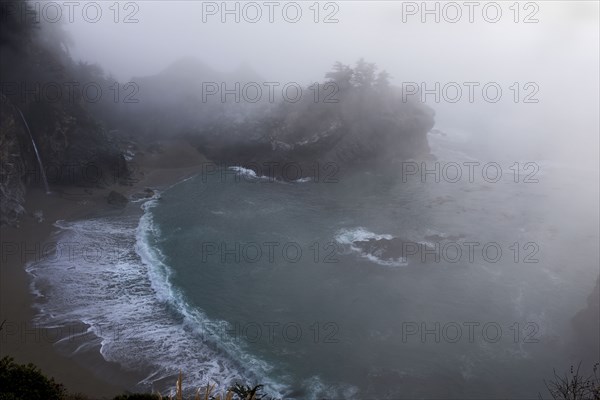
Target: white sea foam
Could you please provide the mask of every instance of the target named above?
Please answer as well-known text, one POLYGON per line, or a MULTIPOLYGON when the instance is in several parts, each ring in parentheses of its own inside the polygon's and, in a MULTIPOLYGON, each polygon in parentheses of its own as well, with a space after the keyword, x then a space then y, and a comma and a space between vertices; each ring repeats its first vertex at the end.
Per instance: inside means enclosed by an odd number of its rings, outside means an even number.
POLYGON ((363 252, 362 256, 370 261, 382 266, 393 267, 400 267, 407 266, 408 262, 406 258, 402 257, 395 259, 387 259, 389 260, 382 259, 374 255, 370 254, 364 254, 363 252))
MULTIPOLYGON (((342 229, 338 231, 335 238, 338 243, 343 244, 352 245, 356 241, 364 241, 373 239, 376 240, 385 239, 389 240, 393 239, 393 236, 389 234, 377 234, 370 231, 363 227, 356 227, 358 228, 346 229, 342 229)), ((358 248, 355 249, 359 250, 358 248)))
MULTIPOLYGON (((154 200, 143 204, 144 213, 138 224, 137 217, 100 218, 73 222, 59 221, 54 225, 61 229, 57 237, 57 246, 70 244, 73 251, 70 256, 53 257, 30 264, 27 269, 33 278, 32 289, 38 298, 36 322, 43 326, 58 326, 79 322, 89 325, 89 331, 100 337, 100 351, 105 360, 117 362, 130 370, 151 371, 140 383, 142 387, 163 390, 174 385, 171 379, 156 386, 158 381, 184 371, 189 389, 216 383, 221 390, 236 382, 264 382, 266 391, 273 395, 282 395, 288 390, 285 385, 273 381, 268 378, 274 367, 246 352, 244 344, 223 332, 227 329, 225 321, 209 320, 203 312, 190 306, 182 295, 170 282, 171 269, 163 262, 163 256, 154 244, 160 233, 153 222, 151 208, 158 203, 154 200)), ((92 343, 85 342, 70 352, 75 353, 90 347, 92 343)))
POLYGON ((395 259, 382 259, 370 253, 366 253, 361 249, 353 244, 357 241, 379 240, 383 239, 390 240, 394 238, 394 236, 387 234, 377 234, 368 230, 362 226, 350 229, 341 229, 336 233, 335 240, 339 243, 346 246, 351 250, 360 254, 364 258, 379 265, 390 267, 399 267, 408 265, 406 258, 402 257, 395 259))
POLYGON ((250 179, 247 180, 249 181, 256 180, 260 180, 275 181, 275 179, 262 175, 257 175, 255 171, 251 169, 242 167, 240 166, 231 166, 233 167, 229 167, 229 169, 235 171, 238 175, 243 176, 250 179))
MULTIPOLYGON (((259 181, 265 181, 278 183, 285 184, 290 183, 286 181, 263 175, 258 175, 254 170, 246 168, 239 166, 233 166, 228 169, 235 171, 239 175, 244 177, 248 182, 259 181)), ((302 178, 296 179, 290 182, 297 183, 306 183, 312 181, 312 177, 304 177, 302 178)))
POLYGON ((293 181, 293 182, 298 183, 304 183, 312 181, 312 178, 310 177, 303 177, 305 178, 300 178, 293 181))
POLYGON ((320 398, 329 398, 334 399, 338 398, 345 399, 358 399, 358 389, 356 386, 347 384, 330 385, 326 385, 319 376, 313 376, 303 382, 303 386, 306 388, 307 392, 305 397, 313 399, 320 398))

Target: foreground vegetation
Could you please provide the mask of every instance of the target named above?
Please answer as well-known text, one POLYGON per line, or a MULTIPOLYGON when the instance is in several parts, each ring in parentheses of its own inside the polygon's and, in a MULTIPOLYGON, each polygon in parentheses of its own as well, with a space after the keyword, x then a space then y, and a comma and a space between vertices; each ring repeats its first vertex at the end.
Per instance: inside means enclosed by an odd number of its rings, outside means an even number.
MULTIPOLYGON (((555 370, 553 378, 549 381, 545 381, 545 385, 550 395, 553 400, 600 400, 600 364, 596 363, 593 367, 593 374, 586 376, 580 371, 581 363, 577 367, 571 366, 569 372, 559 376, 555 370)), ((538 398, 542 399, 541 394, 538 398)))
MULTIPOLYGON (((87 395, 69 393, 63 385, 44 375, 39 368, 32 364, 22 365, 15 363, 11 357, 5 357, 0 360, 0 400, 92 400, 87 395)), ((576 368, 571 366, 570 371, 562 376, 554 372, 553 379, 544 382, 552 400, 600 400, 600 364, 596 363, 593 367, 593 374, 586 376, 580 371, 580 365, 576 368)), ((183 377, 180 373, 176 383, 175 394, 163 397, 160 393, 156 394, 125 394, 117 396, 113 400, 221 400, 264 400, 273 399, 262 392, 262 384, 253 387, 240 384, 231 387, 224 393, 218 393, 215 389, 215 385, 198 389, 192 397, 183 397, 183 377)), ((547 398, 540 394, 539 399, 547 398)))
MULTIPOLYGON (((14 362, 11 357, 5 357, 0 360, 0 400, 91 400, 91 397, 81 394, 69 393, 63 384, 58 383, 52 378, 46 377, 39 368, 32 364, 21 365, 14 362)), ((125 394, 117 396, 112 400, 182 400, 186 399, 203 400, 264 400, 271 399, 262 392, 263 385, 258 385, 254 387, 238 384, 228 389, 225 393, 218 393, 215 389, 215 385, 198 389, 193 397, 183 397, 183 377, 180 372, 175 389, 175 394, 171 396, 163 396, 159 393, 155 394, 125 394)))

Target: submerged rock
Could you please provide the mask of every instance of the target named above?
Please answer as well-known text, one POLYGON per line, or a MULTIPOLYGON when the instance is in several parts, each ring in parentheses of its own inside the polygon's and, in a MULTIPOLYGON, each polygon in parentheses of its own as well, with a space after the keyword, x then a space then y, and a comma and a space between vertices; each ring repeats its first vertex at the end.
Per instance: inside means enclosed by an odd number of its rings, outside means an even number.
POLYGON ((370 239, 362 241, 354 241, 353 245, 361 250, 362 254, 367 254, 375 257, 383 261, 388 261, 400 259, 400 258, 405 259, 418 253, 420 244, 399 238, 385 239, 370 239))
POLYGON ((413 241, 396 237, 389 239, 385 238, 377 239, 373 238, 366 240, 353 242, 353 246, 359 249, 363 254, 372 256, 384 262, 389 262, 401 259, 407 261, 411 259, 418 260, 434 260, 440 255, 439 247, 447 243, 459 241, 465 238, 464 234, 450 235, 431 234, 424 237, 424 241, 413 241))
POLYGON ((466 236, 463 234, 452 235, 448 235, 432 234, 433 235, 428 235, 424 236, 424 239, 430 242, 438 242, 449 241, 454 242, 465 238, 466 236))

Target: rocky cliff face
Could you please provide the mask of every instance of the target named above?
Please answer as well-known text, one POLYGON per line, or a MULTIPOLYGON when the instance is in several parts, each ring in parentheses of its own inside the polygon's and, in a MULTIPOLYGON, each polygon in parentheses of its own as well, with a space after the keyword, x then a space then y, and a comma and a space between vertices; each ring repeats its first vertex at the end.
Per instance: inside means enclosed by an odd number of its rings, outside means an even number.
POLYGON ((127 165, 125 159, 118 146, 116 139, 109 136, 101 124, 97 121, 83 108, 71 105, 34 103, 30 105, 27 116, 32 120, 29 124, 35 137, 42 155, 49 183, 55 185, 102 186, 125 181, 127 177, 127 165))
POLYGON ((336 62, 333 72, 327 73, 325 82, 298 89, 298 84, 293 100, 283 94, 284 82, 270 82, 276 86, 270 94, 263 83, 269 81, 243 68, 231 74, 214 71, 195 59, 183 59, 155 76, 134 79, 140 86, 140 102, 128 107, 136 122, 138 132, 156 136, 183 135, 211 160, 224 164, 242 166, 297 163, 301 170, 307 171, 315 169, 302 166, 334 163, 339 170, 349 172, 355 169, 393 167, 396 161, 429 156, 427 134, 434 124, 434 111, 422 103, 403 98, 401 90, 388 83, 388 75, 383 71, 376 75, 376 66, 360 60, 354 68, 336 62), (261 95, 252 100, 240 89, 247 84, 262 88, 261 95), (208 83, 214 84, 215 93, 208 96, 204 86, 208 83), (230 91, 229 95, 223 96, 223 86, 230 91))
POLYGON ((25 144, 22 139, 27 135, 16 111, 10 102, 4 95, 0 95, 0 224, 15 223, 18 218, 24 211, 23 205, 26 188, 26 171, 33 167, 28 160, 32 157, 27 152, 25 144))
MULTIPOLYGON (((60 187, 70 185, 95 187, 126 182, 129 175, 127 163, 116 142, 107 135, 102 127, 85 111, 60 104, 35 103, 28 104, 26 109, 22 110, 38 148, 50 189, 60 191, 60 187)), ((0 224, 14 224, 24 211, 23 204, 27 188, 33 186, 43 187, 43 176, 33 150, 32 143, 23 121, 16 107, 8 97, 0 95, 1 106, 0 117, 0 224)))
MULTIPOLYGON (((101 186, 128 179, 128 171, 126 162, 115 140, 110 138, 104 127, 92 112, 91 102, 85 102, 81 90, 63 91, 65 83, 69 82, 81 85, 83 72, 90 76, 84 82, 95 82, 102 78, 94 66, 74 63, 68 53, 66 45, 68 38, 61 30, 60 24, 39 25, 32 20, 20 18, 19 13, 10 12, 10 3, 1 3, 0 11, 3 17, 0 27, 0 76, 2 92, 0 96, 0 223, 14 223, 23 211, 24 197, 29 186, 44 186, 41 170, 33 150, 32 137, 36 143, 51 190, 66 185, 89 186, 101 186), (59 96, 39 89, 48 86, 61 88, 59 96), (30 137, 23 118, 31 132, 30 137)), ((104 103, 112 104, 107 98, 104 103)), ((32 7, 28 12, 35 13, 32 7)))
POLYGON ((391 91, 385 96, 373 91, 364 94, 366 98, 357 98, 362 95, 357 91, 346 95, 334 104, 303 104, 285 105, 262 118, 246 120, 240 123, 232 122, 209 127, 198 133, 190 135, 190 139, 209 159, 226 164, 246 166, 269 163, 297 163, 302 170, 310 171, 309 165, 334 163, 340 171, 349 172, 357 169, 372 168, 393 168, 396 162, 413 158, 429 157, 430 151, 426 135, 434 127, 434 110, 421 103, 403 101, 401 93, 391 91))

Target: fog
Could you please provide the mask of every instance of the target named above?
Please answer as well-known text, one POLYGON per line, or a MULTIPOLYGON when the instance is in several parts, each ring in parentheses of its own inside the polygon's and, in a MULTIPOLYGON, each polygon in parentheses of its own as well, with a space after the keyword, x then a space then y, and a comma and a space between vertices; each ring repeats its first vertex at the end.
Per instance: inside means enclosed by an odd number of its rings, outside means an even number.
MULTIPOLYGON (((25 167, 43 170, 42 161, 70 165, 91 159, 104 172, 116 164, 127 173, 109 189, 78 181, 73 185, 114 208, 85 219, 55 222, 57 240, 90 242, 112 247, 125 243, 126 263, 97 263, 87 270, 74 261, 51 265, 42 260, 31 267, 33 283, 48 299, 42 322, 52 327, 63 313, 91 325, 127 322, 123 341, 103 337, 102 358, 146 375, 121 386, 136 390, 166 390, 182 368, 193 385, 232 384, 236 379, 264 383, 267 391, 286 398, 529 398, 544 390, 543 379, 580 361, 590 366, 597 361, 597 300, 599 284, 600 118, 600 3, 591 1, 471 2, 324 1, 320 2, 149 1, 76 3, 71 10, 62 2, 31 2, 43 23, 39 42, 46 42, 23 57, 18 50, 26 40, 2 38, 1 49, 22 63, 2 61, 3 81, 95 80, 111 89, 114 79, 122 91, 133 82, 135 102, 112 101, 112 92, 96 103, 77 91, 76 102, 40 102, 19 98, 17 91, 5 94, 32 128, 25 144, 40 147, 36 159, 24 149, 25 167), (318 346, 307 338, 275 345, 264 338, 236 341, 216 327, 294 321, 310 332, 316 322, 332 321, 340 332, 339 346, 318 346), (504 341, 406 341, 406 328, 431 323, 493 322, 504 328, 504 341), (228 253, 205 263, 199 261, 242 243, 267 243, 284 240, 318 252, 293 264, 243 260, 228 264, 228 253), (406 242, 429 251, 445 241, 461 246, 472 241, 496 244, 504 250, 502 260, 436 261, 407 254, 406 242), (255 81, 283 86, 292 82, 305 90, 301 100, 224 101, 222 89, 255 81), (427 168, 475 162, 478 167, 475 180, 459 179, 428 179, 427 168), (301 174, 289 179, 284 172, 252 170, 264 163, 295 164, 301 174), (510 337, 514 325, 533 326, 537 341, 527 342, 510 337), (333 165, 340 176, 329 186, 322 175, 305 172, 333 165), (333 243, 340 262, 330 264, 314 261, 333 243), (479 170, 492 163, 502 170, 496 181, 479 170), (329 83, 335 86, 336 102, 323 101, 329 83), (318 99, 311 96, 314 82, 324 85, 318 99)), ((49 182, 60 196, 73 182, 49 182)), ((17 183, 1 192, 26 193, 17 183)))
MULTIPOLYGON (((320 5, 320 23, 313 22, 315 14, 308 3, 301 4, 302 18, 296 23, 287 22, 284 17, 294 18, 295 9, 283 12, 281 6, 271 9, 273 22, 269 22, 269 7, 258 2, 261 15, 258 19, 255 9, 238 4, 238 14, 226 14, 221 3, 185 1, 144 1, 120 10, 120 19, 139 20, 132 23, 116 23, 106 14, 115 15, 106 4, 103 8, 104 16, 98 23, 89 23, 75 9, 73 23, 66 23, 65 28, 74 37, 71 52, 74 58, 98 64, 122 81, 159 72, 178 59, 191 56, 218 70, 231 71, 242 65, 251 67, 268 81, 309 83, 323 81, 324 74, 336 60, 349 64, 362 57, 388 71, 394 84, 416 82, 431 90, 437 81, 442 86, 453 81, 462 86, 463 96, 455 105, 443 99, 437 104, 433 94, 424 98, 436 110, 438 125, 477 131, 480 139, 506 146, 503 151, 535 150, 537 155, 551 154, 563 161, 591 162, 588 166, 597 166, 598 150, 598 72, 599 64, 598 3, 585 1, 573 2, 561 1, 536 3, 536 7, 519 7, 518 23, 514 23, 515 13, 508 3, 502 5, 499 21, 492 24, 485 19, 495 20, 495 7, 484 12, 481 5, 472 9, 459 2, 457 7, 447 7, 447 3, 437 3, 438 12, 427 14, 419 3, 347 1, 320 5), (509 88, 514 82, 538 84, 539 92, 532 98, 540 100, 537 104, 514 103, 511 98, 514 94, 509 88), (504 91, 498 104, 484 101, 479 90, 486 82, 498 82, 504 91), (465 82, 477 82, 481 84, 472 103, 468 102, 465 82)), ((521 98, 531 92, 521 89, 521 98)), ((229 9, 234 11, 237 3, 230 3, 229 9)), ((434 10, 435 2, 428 9, 434 10)))

